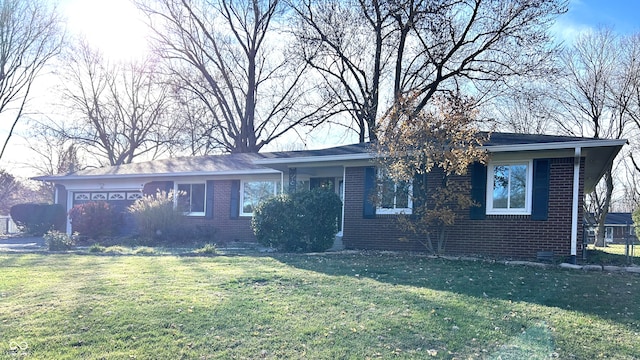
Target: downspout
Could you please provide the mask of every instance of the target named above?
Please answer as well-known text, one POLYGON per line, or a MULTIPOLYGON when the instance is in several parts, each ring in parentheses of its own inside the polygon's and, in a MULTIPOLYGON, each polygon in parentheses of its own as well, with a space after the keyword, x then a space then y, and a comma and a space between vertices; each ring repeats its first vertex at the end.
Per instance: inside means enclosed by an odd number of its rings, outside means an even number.
POLYGON ((574 168, 573 185, 572 218, 571 241, 570 263, 576 264, 577 248, 578 226, 579 201, 580 189, 579 185, 580 181, 581 147, 576 147, 574 157, 574 168))
POLYGON ((67 191, 66 210, 67 215, 66 218, 67 219, 66 224, 66 231, 67 235, 72 236, 72 229, 71 220, 69 216, 68 215, 70 210, 71 210, 73 203, 73 191, 67 191))

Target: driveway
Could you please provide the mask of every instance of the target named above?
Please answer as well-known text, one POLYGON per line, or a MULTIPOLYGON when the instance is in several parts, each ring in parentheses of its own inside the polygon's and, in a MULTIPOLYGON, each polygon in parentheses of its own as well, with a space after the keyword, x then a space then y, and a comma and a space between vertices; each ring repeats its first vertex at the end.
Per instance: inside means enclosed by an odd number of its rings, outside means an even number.
POLYGON ((9 237, 7 238, 0 238, 0 251, 5 250, 37 250, 43 248, 45 245, 43 237, 9 237))

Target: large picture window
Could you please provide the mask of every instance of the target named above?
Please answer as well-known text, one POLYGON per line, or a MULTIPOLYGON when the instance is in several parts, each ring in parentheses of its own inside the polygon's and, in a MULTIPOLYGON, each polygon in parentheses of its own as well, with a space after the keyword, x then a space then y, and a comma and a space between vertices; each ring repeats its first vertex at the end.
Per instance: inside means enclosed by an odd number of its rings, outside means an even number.
POLYGON ((488 171, 487 214, 531 214, 532 166, 530 162, 517 162, 515 163, 495 163, 489 165, 488 171))
POLYGON ((252 216, 256 206, 262 201, 277 194, 280 189, 280 182, 271 180, 260 180, 258 181, 243 181, 242 183, 240 205, 241 203, 241 216, 252 216))
POLYGON ((412 214, 412 201, 411 197, 412 191, 412 182, 395 182, 381 170, 378 174, 379 178, 379 199, 376 211, 379 214, 412 214))
POLYGON ((195 216, 205 216, 205 205, 206 187, 204 183, 198 183, 188 184, 184 184, 177 184, 177 193, 178 193, 176 206, 183 211, 186 215, 195 216))

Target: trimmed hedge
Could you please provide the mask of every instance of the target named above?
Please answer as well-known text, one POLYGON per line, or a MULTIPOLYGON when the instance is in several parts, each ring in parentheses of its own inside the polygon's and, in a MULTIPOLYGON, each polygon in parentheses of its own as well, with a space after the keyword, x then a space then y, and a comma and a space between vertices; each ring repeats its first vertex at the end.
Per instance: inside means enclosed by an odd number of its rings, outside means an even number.
POLYGON ((12 219, 21 230, 30 234, 40 236, 51 230, 64 231, 67 218, 65 208, 59 204, 44 204, 26 203, 14 205, 10 209, 10 214, 12 219))
POLYGON ((336 193, 321 189, 314 190, 276 196, 263 202, 256 207, 252 221, 252 228, 259 243, 277 248, 284 251, 301 252, 318 252, 328 250, 333 244, 338 228, 338 220, 341 209, 341 201, 336 193))

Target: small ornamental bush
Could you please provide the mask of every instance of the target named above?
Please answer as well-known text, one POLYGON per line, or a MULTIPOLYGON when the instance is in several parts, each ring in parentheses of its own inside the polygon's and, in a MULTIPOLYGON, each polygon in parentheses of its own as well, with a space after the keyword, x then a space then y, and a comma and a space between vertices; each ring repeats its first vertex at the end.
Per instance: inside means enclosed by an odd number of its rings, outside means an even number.
POLYGON ((324 251, 330 248, 335 240, 335 236, 338 230, 338 220, 341 209, 341 202, 338 196, 333 192, 320 189, 309 191, 298 192, 274 197, 259 204, 254 213, 252 221, 252 227, 257 239, 261 244, 274 247, 284 251, 303 252, 313 252, 324 251))
POLYGON ((217 248, 215 244, 206 243, 203 247, 196 249, 193 251, 195 254, 208 255, 213 255, 217 254, 217 248))
POLYGON ((75 243, 73 238, 69 236, 66 233, 53 230, 46 232, 43 237, 47 246, 50 251, 62 251, 67 250, 73 247, 75 243))
POLYGON ((106 248, 105 246, 99 244, 99 243, 95 243, 88 248, 88 252, 93 253, 101 253, 105 252, 106 248))
POLYGON ((66 212, 63 206, 59 204, 39 204, 27 203, 25 204, 18 204, 11 207, 10 212, 11 218, 22 231, 34 235, 40 236, 51 230, 56 230, 60 231, 64 230, 66 223, 66 212))
POLYGON ((107 202, 91 202, 75 205, 69 212, 69 216, 72 225, 73 231, 84 237, 95 240, 106 237, 112 236, 116 231, 121 222, 121 214, 111 208, 107 202))

